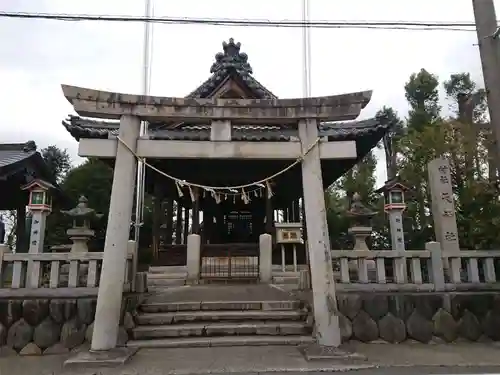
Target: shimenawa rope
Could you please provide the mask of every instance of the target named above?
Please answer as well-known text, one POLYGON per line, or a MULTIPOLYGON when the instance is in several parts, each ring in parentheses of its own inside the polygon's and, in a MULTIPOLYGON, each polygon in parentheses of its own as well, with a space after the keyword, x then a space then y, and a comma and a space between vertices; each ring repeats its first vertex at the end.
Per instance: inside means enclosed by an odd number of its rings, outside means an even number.
POLYGON ((270 181, 284 173, 303 161, 304 157, 319 143, 320 138, 317 138, 308 148, 304 154, 299 157, 292 163, 278 172, 266 178, 246 184, 233 186, 209 186, 186 181, 175 177, 167 173, 160 170, 147 162, 145 158, 138 156, 127 143, 117 136, 118 141, 130 152, 147 167, 164 176, 174 181, 175 182, 180 198, 184 195, 182 191, 182 187, 188 187, 192 202, 196 199, 197 192, 194 188, 202 189, 203 191, 211 194, 218 203, 220 202, 220 196, 236 196, 241 195, 246 204, 250 201, 250 194, 254 193, 256 195, 258 191, 264 188, 267 188, 269 198, 273 195, 270 183, 270 181), (251 187, 256 187, 256 189, 244 191, 251 187))

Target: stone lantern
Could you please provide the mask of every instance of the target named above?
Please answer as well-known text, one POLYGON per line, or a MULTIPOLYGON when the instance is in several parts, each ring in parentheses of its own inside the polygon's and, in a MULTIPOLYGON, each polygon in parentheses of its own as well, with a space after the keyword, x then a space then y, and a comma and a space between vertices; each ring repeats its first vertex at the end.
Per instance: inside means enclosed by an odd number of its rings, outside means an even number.
POLYGON ((371 220, 377 213, 366 206, 361 202, 361 197, 357 192, 352 196, 352 201, 349 209, 347 215, 352 220, 352 226, 349 228, 348 233, 354 236, 355 243, 354 244, 354 250, 362 250, 367 251, 369 249, 366 243, 367 237, 371 235, 372 231, 371 220))
MULTIPOLYGON (((347 216, 351 219, 352 226, 348 229, 348 233, 354 237, 354 251, 369 251, 366 240, 372 233, 371 219, 377 214, 377 212, 364 205, 361 200, 361 196, 356 192, 353 196, 347 216)), ((376 277, 376 265, 374 259, 366 259, 364 261, 366 265, 366 270, 368 274, 368 280, 374 281, 376 277)), ((357 261, 349 262, 349 270, 352 275, 357 274, 359 270, 359 265, 357 261)))
POLYGON ((397 177, 386 182, 381 188, 376 191, 378 193, 383 193, 384 197, 384 211, 388 213, 390 228, 392 249, 396 251, 404 251, 405 249, 403 225, 403 220, 402 215, 407 206, 405 203, 405 192, 411 190, 399 181, 397 177))
POLYGON ((61 213, 70 217, 73 219, 73 227, 67 230, 67 234, 73 242, 71 249, 71 252, 88 252, 87 242, 96 234, 90 227, 90 221, 95 218, 100 219, 103 215, 98 213, 93 209, 88 207, 87 203, 88 201, 85 196, 80 196, 79 201, 76 207, 70 210, 60 210, 61 213))
POLYGON ((21 188, 21 189, 29 192, 29 199, 28 208, 32 216, 30 232, 30 236, 29 253, 42 253, 43 249, 47 216, 52 212, 52 201, 51 192, 56 189, 52 184, 43 180, 36 179, 21 188))

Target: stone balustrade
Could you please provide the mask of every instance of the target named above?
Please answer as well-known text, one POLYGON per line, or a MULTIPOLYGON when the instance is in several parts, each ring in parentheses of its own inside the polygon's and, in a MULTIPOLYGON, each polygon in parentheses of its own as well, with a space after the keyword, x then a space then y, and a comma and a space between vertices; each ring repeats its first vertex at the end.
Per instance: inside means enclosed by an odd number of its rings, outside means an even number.
POLYGON ((331 252, 333 265, 336 277, 336 288, 341 292, 355 291, 362 292, 445 292, 481 290, 500 290, 500 281, 496 278, 495 263, 500 257, 500 252, 495 250, 487 251, 478 250, 447 254, 442 252, 438 242, 428 242, 425 250, 402 251, 384 250, 361 251, 335 250, 331 252), (372 278, 369 271, 373 271, 372 278))
MULTIPOLYGON (((40 254, 12 253, 3 246, 0 249, 0 298, 71 298, 96 297, 98 293, 103 253, 101 252, 40 253, 40 254)), ((129 240, 123 292, 128 292, 132 290, 136 281, 135 262, 135 242, 129 240)))

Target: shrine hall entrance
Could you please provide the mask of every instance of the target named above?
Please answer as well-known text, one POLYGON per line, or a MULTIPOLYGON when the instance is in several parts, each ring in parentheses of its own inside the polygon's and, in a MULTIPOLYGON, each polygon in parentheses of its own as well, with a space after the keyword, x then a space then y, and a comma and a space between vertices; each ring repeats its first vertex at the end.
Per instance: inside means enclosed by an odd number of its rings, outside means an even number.
POLYGON ((264 231, 264 216, 258 214, 258 210, 233 210, 220 213, 208 218, 212 223, 207 226, 208 222, 204 220, 200 261, 200 276, 203 281, 232 281, 257 282, 259 278, 259 237, 264 231))

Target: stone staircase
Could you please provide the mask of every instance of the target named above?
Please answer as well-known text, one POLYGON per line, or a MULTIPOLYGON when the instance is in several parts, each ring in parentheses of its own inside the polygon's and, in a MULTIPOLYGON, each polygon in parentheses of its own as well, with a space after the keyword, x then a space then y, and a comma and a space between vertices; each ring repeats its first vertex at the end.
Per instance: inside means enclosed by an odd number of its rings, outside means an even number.
POLYGON ((307 318, 307 311, 301 306, 301 302, 292 300, 274 301, 257 301, 253 300, 248 302, 226 301, 186 302, 163 302, 161 298, 148 299, 140 306, 136 321, 137 326, 133 330, 133 340, 127 342, 127 346, 144 348, 173 347, 180 347, 262 345, 297 345, 312 342, 312 327, 307 318))
POLYGON ((297 290, 299 283, 299 276, 300 278, 299 272, 292 272, 288 271, 284 272, 280 271, 272 271, 272 284, 277 286, 284 290, 288 291, 297 290))
POLYGON ((152 290, 152 291, 163 288, 168 287, 182 286, 186 284, 187 272, 187 266, 150 266, 147 276, 148 284, 148 290, 152 290))
MULTIPOLYGON (((170 287, 176 287, 186 285, 187 271, 187 266, 150 266, 147 276, 149 290, 156 291, 170 287)), ((300 274, 289 269, 283 272, 281 266, 273 265, 272 278, 272 283, 284 290, 289 291, 297 289, 299 285, 300 274)))

